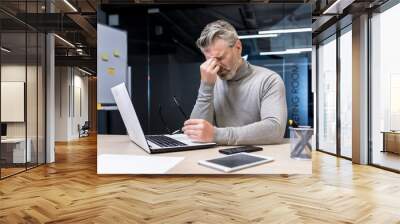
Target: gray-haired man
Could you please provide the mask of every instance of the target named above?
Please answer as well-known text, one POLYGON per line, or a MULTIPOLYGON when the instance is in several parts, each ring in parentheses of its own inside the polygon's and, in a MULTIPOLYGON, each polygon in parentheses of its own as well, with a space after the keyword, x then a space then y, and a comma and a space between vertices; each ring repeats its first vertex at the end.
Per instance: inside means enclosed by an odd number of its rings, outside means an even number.
POLYGON ((201 142, 214 142, 227 145, 258 144, 269 144, 278 143, 282 141, 286 126, 287 114, 287 109, 284 84, 280 76, 274 72, 265 68, 252 65, 242 59, 242 45, 233 26, 225 21, 219 20, 209 24, 205 27, 196 43, 203 53, 207 60, 200 66, 201 80, 197 101, 191 114, 191 118, 184 123, 183 131, 190 139, 201 142))

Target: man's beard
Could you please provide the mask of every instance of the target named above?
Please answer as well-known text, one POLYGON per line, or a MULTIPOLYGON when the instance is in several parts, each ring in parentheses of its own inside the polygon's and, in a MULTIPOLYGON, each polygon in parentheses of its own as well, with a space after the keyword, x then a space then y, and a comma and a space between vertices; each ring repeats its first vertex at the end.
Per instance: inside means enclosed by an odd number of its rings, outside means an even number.
POLYGON ((234 67, 236 68, 234 69, 229 69, 231 70, 225 69, 221 67, 217 73, 217 74, 221 80, 225 80, 226 81, 230 80, 235 76, 241 61, 239 61, 234 67))
POLYGON ((218 72, 217 74, 221 80, 228 80, 232 79, 235 74, 236 73, 234 73, 230 70, 225 69, 221 68, 218 72))

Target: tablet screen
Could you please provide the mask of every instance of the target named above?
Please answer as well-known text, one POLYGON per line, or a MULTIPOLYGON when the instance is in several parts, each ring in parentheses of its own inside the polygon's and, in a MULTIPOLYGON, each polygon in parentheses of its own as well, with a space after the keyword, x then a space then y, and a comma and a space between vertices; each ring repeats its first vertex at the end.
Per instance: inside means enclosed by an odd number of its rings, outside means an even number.
POLYGON ((263 158, 262 158, 244 154, 235 154, 231 156, 228 156, 216 159, 208 160, 206 161, 208 162, 231 168, 253 163, 265 160, 267 159, 263 158))

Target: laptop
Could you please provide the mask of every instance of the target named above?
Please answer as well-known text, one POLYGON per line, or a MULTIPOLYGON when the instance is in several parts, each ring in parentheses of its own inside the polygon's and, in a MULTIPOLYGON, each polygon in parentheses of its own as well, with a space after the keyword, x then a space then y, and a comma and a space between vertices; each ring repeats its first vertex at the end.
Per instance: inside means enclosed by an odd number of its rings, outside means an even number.
POLYGON ((189 139, 185 134, 166 135, 144 135, 143 131, 140 125, 138 118, 131 101, 125 83, 122 83, 118 85, 111 88, 111 91, 113 95, 119 111, 127 130, 130 140, 147 152, 151 154, 156 153, 176 152, 181 151, 199 149, 209 148, 217 144, 215 143, 204 143, 194 142, 189 139))

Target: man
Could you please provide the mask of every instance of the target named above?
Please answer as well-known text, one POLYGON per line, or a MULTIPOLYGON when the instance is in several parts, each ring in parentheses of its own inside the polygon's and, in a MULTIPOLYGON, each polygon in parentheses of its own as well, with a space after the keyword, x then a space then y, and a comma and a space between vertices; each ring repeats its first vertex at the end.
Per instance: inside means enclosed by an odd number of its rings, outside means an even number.
POLYGON ((196 43, 207 60, 200 66, 201 80, 197 101, 191 114, 191 118, 184 123, 183 131, 192 140, 200 142, 214 142, 225 145, 266 144, 281 143, 286 127, 287 109, 284 84, 280 76, 274 72, 265 68, 252 65, 241 58, 242 45, 235 28, 226 21, 219 20, 209 24, 205 27, 196 43))

